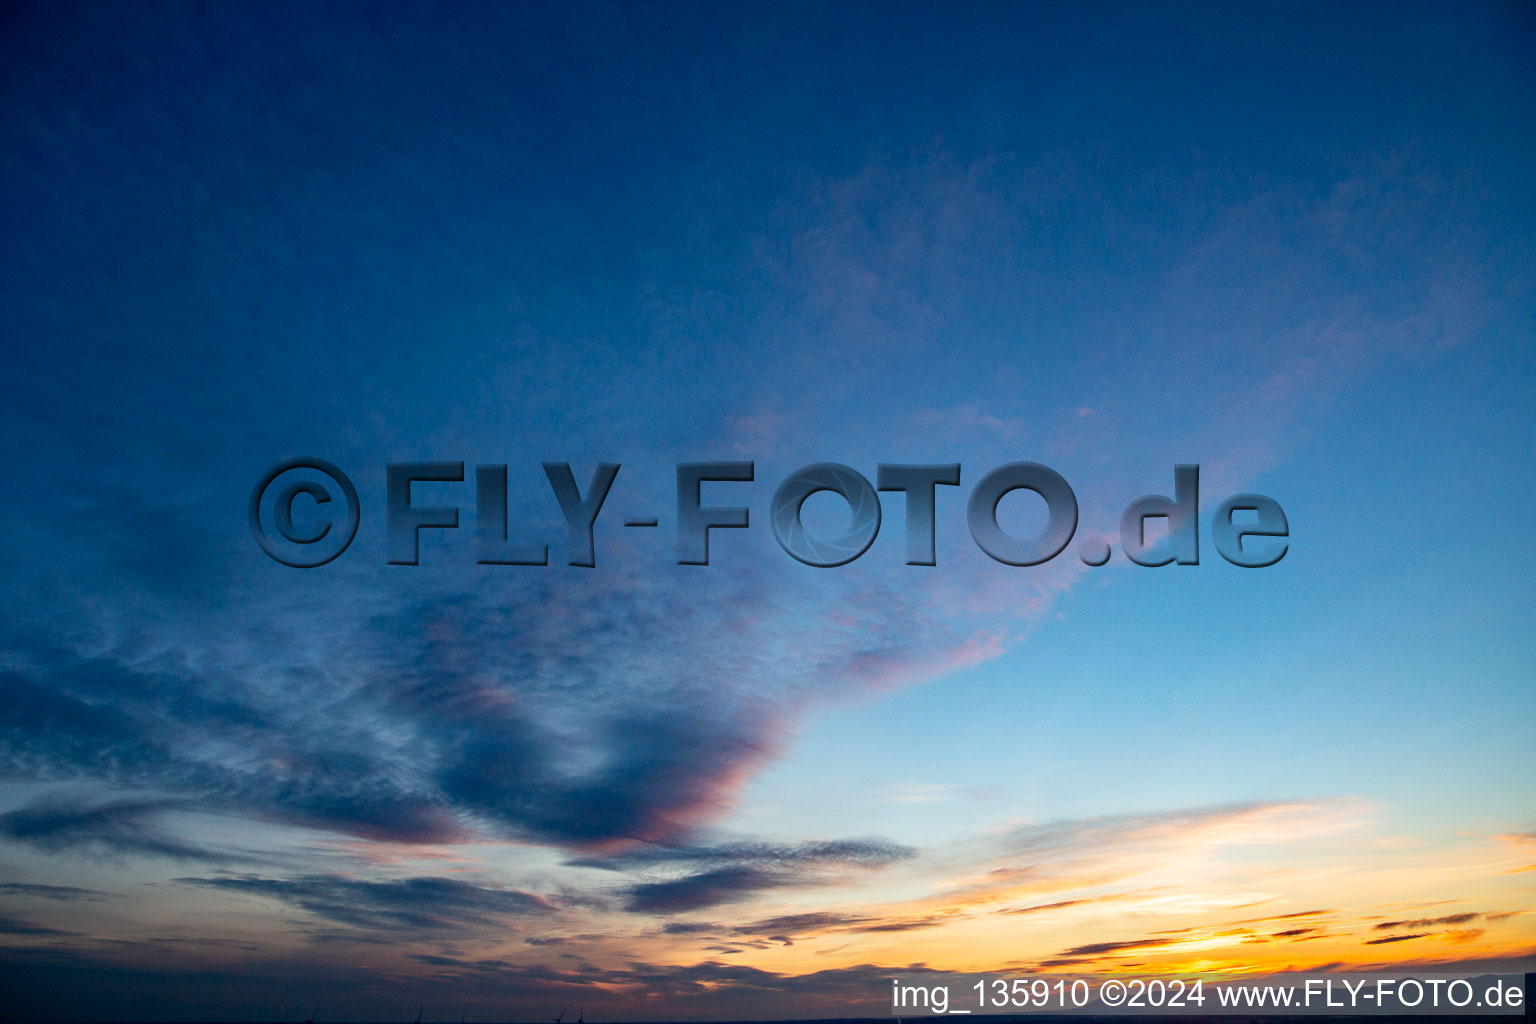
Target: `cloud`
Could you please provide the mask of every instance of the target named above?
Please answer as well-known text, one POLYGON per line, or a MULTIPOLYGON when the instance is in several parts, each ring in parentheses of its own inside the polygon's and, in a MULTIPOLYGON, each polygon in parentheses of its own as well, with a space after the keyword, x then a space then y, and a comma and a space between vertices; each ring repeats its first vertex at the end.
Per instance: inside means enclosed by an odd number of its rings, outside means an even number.
POLYGON ((1365 945, 1377 945, 1388 944, 1419 939, 1425 937, 1429 933, 1420 933, 1416 934, 1402 935, 1366 940, 1365 945))
POLYGON ((727 809, 740 782, 778 751, 789 722, 817 700, 925 679, 996 652, 903 595, 859 604, 836 629, 805 628, 845 583, 788 611, 773 597, 783 567, 686 580, 663 572, 656 580, 609 576, 581 589, 562 579, 499 577, 473 589, 457 578, 435 584, 435 595, 326 604, 305 626, 337 639, 323 652, 284 619, 242 616, 189 633, 168 625, 154 640, 76 652, 48 627, 12 625, 11 670, 0 681, 0 773, 167 794, 195 808, 383 841, 426 843, 512 838, 594 852, 636 843, 679 843, 727 809))
POLYGON ((1263 917, 1244 919, 1233 923, 1240 924, 1260 923, 1278 921, 1286 921, 1337 913, 1334 909, 1314 909, 1313 910, 1301 911, 1263 917))
POLYGON ((928 860, 952 864, 960 876, 946 889, 944 907, 989 907, 1000 913, 1033 913, 1076 900, 1157 902, 1159 895, 1144 879, 1176 871, 1191 858, 1213 856, 1222 848, 1294 842, 1303 837, 1336 833, 1358 827, 1363 804, 1347 799, 1300 802, 1256 802, 1179 809, 1149 814, 1116 815, 1025 824, 963 841, 927 853, 928 860), (1126 891, 1096 896, 1094 892, 1110 885, 1133 887, 1126 891))
POLYGON ((903 932, 924 929, 941 925, 954 918, 959 911, 953 911, 903 919, 885 920, 865 925, 851 926, 840 930, 864 933, 903 932))
POLYGON ((1485 934, 1487 930, 1478 928, 1458 929, 1440 933, 1436 936, 1439 940, 1455 943, 1471 942, 1485 934))
POLYGON ((747 864, 778 868, 826 867, 871 869, 883 867, 915 857, 915 849, 879 837, 839 840, 816 840, 797 843, 780 843, 757 840, 739 840, 719 842, 700 842, 678 846, 652 845, 636 846, 612 856, 583 856, 568 859, 566 864, 615 871, 674 864, 747 864))
POLYGON ((1013 854, 1047 860, 1060 855, 1074 855, 1085 849, 1166 847, 1173 844, 1243 845, 1282 841, 1293 837, 1297 828, 1317 832, 1349 824, 1356 809, 1349 800, 1317 802, 1249 802, 1138 815, 1117 815, 1023 826, 1002 837, 1000 843, 1013 854))
POLYGON ((74 933, 40 925, 27 921, 0 914, 0 935, 27 937, 66 936, 74 933))
POLYGON ((850 870, 875 870, 911 858, 917 851, 882 839, 869 838, 789 844, 747 840, 682 846, 640 846, 614 856, 574 858, 569 864, 614 871, 653 868, 674 865, 707 865, 708 869, 670 879, 640 881, 628 887, 626 909, 638 913, 678 913, 737 902, 766 890, 826 884, 836 874, 850 870))
POLYGON ((0 835, 50 852, 68 849, 79 849, 100 856, 146 855, 193 861, 223 861, 238 859, 240 855, 213 850, 175 838, 153 820, 166 812, 187 809, 184 800, 151 800, 119 801, 96 804, 80 804, 53 797, 45 797, 15 811, 0 815, 0 835))
POLYGON ((740 934, 771 935, 775 933, 783 933, 791 935, 851 929, 878 921, 876 917, 866 914, 826 912, 812 912, 773 917, 738 926, 733 929, 740 934))
POLYGON ((194 844, 176 840, 146 820, 164 811, 204 809, 239 813, 370 836, 407 839, 445 838, 457 828, 436 799, 383 784, 382 769, 363 750, 349 749, 346 730, 325 730, 313 722, 279 736, 289 712, 276 716, 239 691, 244 685, 216 674, 195 674, 171 663, 149 669, 112 656, 81 658, 54 649, 40 660, 34 675, 8 673, 0 687, 0 768, 13 776, 81 780, 177 794, 155 802, 125 800, 76 811, 42 804, 16 816, 13 836, 58 849, 77 843, 122 854, 138 853, 197 859, 212 856, 194 844), (302 753, 293 749, 297 742, 311 747, 302 753))
POLYGON ((1000 914, 1019 915, 1066 908, 1097 901, 1088 899, 1075 899, 1023 907, 1002 908, 993 912, 1000 914))
POLYGON ((264 897, 291 904, 319 917, 336 923, 367 929, 451 929, 469 925, 492 925, 509 918, 552 914, 557 908, 540 896, 520 891, 485 887, 458 880, 423 876, 383 882, 362 881, 337 875, 308 875, 288 880, 256 877, 178 878, 180 884, 264 897))
POLYGON ((666 926, 663 931, 669 934, 687 934, 700 933, 716 935, 722 933, 761 938, 787 945, 793 945, 793 939, 826 934, 860 934, 904 932, 939 926, 956 917, 955 911, 940 911, 928 914, 903 916, 891 914, 821 911, 772 917, 736 925, 679 923, 666 926))
POLYGON ((85 901, 94 902, 108 898, 107 894, 94 890, 75 887, 25 883, 0 883, 0 893, 21 896, 27 896, 59 901, 85 901))
POLYGON ((1095 957, 1122 951, 1143 949, 1169 945, 1177 941, 1172 939, 1138 939, 1095 943, 1074 947, 1063 951, 1057 956, 1064 957, 1095 957))
POLYGON ((698 922, 674 921, 662 926, 661 933, 671 935, 708 934, 715 933, 725 930, 725 926, 712 922, 698 922))
POLYGON ((1381 922, 1373 926, 1373 930, 1387 930, 1397 928, 1423 928, 1444 925, 1455 925, 1464 924, 1481 919, 1485 915, 1475 912, 1467 912, 1432 918, 1381 922))
POLYGON ((748 867, 725 867, 669 881, 640 883, 630 887, 626 909, 632 912, 665 914, 685 912, 739 901, 766 890, 796 884, 797 879, 789 874, 748 867))
MULTIPOLYGON (((963 873, 931 892, 900 902, 775 916, 738 922, 687 922, 664 933, 798 940, 821 935, 895 933, 943 926, 982 909, 1009 916, 1072 910, 1094 904, 1125 901, 1154 912, 1251 904, 1251 897, 1192 898, 1165 885, 1151 884, 1113 892, 1042 901, 1042 893, 1090 890, 1150 872, 1158 872, 1222 846, 1274 842, 1351 823, 1358 804, 1344 801, 1315 803, 1257 803, 1053 822, 1026 826, 964 840, 948 848, 925 851, 923 861, 944 871, 953 863, 963 873)), ((572 857, 567 863, 615 871, 702 866, 675 878, 644 878, 629 892, 631 910, 674 914, 734 902, 778 888, 824 884, 821 862, 868 867, 888 866, 917 855, 884 840, 846 840, 835 843, 780 844, 738 839, 679 846, 636 846, 616 855, 572 857), (786 881, 775 873, 794 864, 794 878, 786 881)), ((1304 921, 1333 912, 1317 908, 1270 916, 1262 920, 1304 921)), ((1080 958, 1093 954, 1076 949, 1059 955, 1080 958)), ((1302 938, 1301 930, 1283 937, 1302 938)))

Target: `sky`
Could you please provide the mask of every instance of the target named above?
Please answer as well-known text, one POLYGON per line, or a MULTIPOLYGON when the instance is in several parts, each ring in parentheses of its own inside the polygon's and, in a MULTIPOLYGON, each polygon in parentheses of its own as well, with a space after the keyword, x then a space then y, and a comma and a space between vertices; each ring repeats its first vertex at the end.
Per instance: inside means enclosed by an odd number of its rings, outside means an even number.
MULTIPOLYGON (((882 1015, 894 972, 1247 976, 1280 970, 1531 969, 1536 960, 1536 648, 1531 627, 1536 430, 1536 19, 1524 4, 135 4, 7 3, 0 14, 0 373, 0 487, 0 975, 14 1016, 43 1020, 473 1020, 685 1021, 882 1015), (936 487, 934 566, 906 565, 906 500, 882 491, 880 531, 864 555, 838 568, 801 564, 774 537, 774 492, 801 467, 830 461, 876 481, 880 464, 960 464, 960 485, 936 487), (353 543, 320 568, 289 568, 256 544, 246 507, 263 473, 295 456, 326 459, 356 484, 360 523, 353 543), (1031 567, 994 561, 966 527, 971 490, 998 466, 1047 465, 1076 494, 1078 533, 1060 556, 1031 567), (1137 566, 1125 557, 1120 515, 1140 495, 1173 495, 1176 465, 1199 465, 1198 565, 1137 566), (458 529, 421 529, 418 565, 388 563, 387 465, 463 462, 464 480, 412 484, 411 505, 457 507, 458 529), (751 461, 753 480, 704 482, 702 504, 750 509, 748 528, 709 530, 709 565, 678 564, 678 464, 751 461), (1223 499, 1249 492, 1277 501, 1290 527, 1283 560, 1239 568, 1217 554, 1211 519, 1223 499), (548 546, 547 566, 478 564, 476 467, 506 465, 507 537, 548 546), (567 464, 583 496, 602 462, 620 466, 593 528, 594 567, 576 567, 546 463, 567 464), (1077 556, 1084 537, 1113 547, 1102 568, 1077 556)), ((997 503, 998 526, 1021 539, 1045 529, 1045 502, 1017 489, 997 503)), ((837 537, 852 512, 827 491, 802 506, 809 535, 837 537)), ((335 502, 294 499, 295 529, 345 531, 335 502)))

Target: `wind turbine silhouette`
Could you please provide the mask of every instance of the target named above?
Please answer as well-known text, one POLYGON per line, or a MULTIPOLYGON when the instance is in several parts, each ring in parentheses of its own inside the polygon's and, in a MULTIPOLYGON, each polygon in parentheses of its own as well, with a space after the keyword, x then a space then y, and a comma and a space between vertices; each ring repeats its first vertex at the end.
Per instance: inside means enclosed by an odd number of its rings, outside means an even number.
POLYGON ((421 1017, 424 1004, 419 1004, 418 1013, 415 1019, 414 1024, 421 1024, 421 1017))
POLYGON ((567 1011, 563 1007, 559 1014, 555 1017, 549 1019, 552 1024, 562 1024, 564 1013, 567 1011))

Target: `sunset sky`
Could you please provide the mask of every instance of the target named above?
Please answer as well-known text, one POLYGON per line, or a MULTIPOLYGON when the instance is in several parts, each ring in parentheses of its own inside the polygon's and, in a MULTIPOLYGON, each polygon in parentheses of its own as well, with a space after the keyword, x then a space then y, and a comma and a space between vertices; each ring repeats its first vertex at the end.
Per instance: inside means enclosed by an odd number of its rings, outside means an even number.
MULTIPOLYGON (((1248 974, 1405 964, 1536 971, 1536 552, 1528 539, 1536 492, 1536 18, 1530 5, 1205 5, 14 3, 0 12, 0 314, 5 542, 0 560, 0 979, 10 1016, 57 1020, 411 1020, 649 1021, 878 1016, 896 971, 1248 974), (962 465, 960 486, 937 488, 936 566, 905 565, 905 500, 885 492, 879 538, 841 568, 803 566, 776 543, 768 509, 781 480, 815 462, 962 465), (357 486, 362 522, 351 548, 315 570, 279 565, 253 539, 245 507, 263 472, 295 455, 334 462, 357 486), (1055 560, 1017 568, 984 555, 965 526, 970 489, 995 467, 1021 460, 1051 466, 1077 493, 1079 534, 1055 560), (1200 564, 1141 568, 1122 555, 1119 515, 1139 495, 1172 494, 1177 464, 1200 465, 1200 564), (465 481, 416 484, 413 504, 457 506, 460 528, 421 530, 419 566, 386 564, 385 465, 463 461, 465 481), (750 528, 711 530, 709 566, 677 564, 677 463, 753 461, 754 481, 704 483, 704 505, 750 507, 750 528), (1240 491, 1272 496, 1289 518, 1289 552, 1271 568, 1238 569, 1215 552, 1210 515, 1240 491), (549 546, 548 566, 476 564, 476 465, 507 464, 510 533, 549 546), (599 462, 622 465, 595 526, 595 568, 574 567, 544 462, 569 463, 583 494, 599 462), (1100 569, 1078 559, 1080 539, 1104 536, 1115 555, 1100 569)), ((1043 529, 1044 503, 1020 490, 999 505, 1000 526, 1021 538, 1043 529)), ((811 532, 836 533, 848 513, 825 493, 804 506, 811 532)), ((323 523, 335 508, 299 498, 295 523, 323 523)))

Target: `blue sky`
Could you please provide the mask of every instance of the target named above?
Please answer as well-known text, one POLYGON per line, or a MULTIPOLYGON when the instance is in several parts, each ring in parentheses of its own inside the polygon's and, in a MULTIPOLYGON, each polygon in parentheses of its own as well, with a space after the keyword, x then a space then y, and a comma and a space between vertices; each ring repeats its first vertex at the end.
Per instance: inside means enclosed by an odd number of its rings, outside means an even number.
MULTIPOLYGON (((428 1001, 427 1018, 540 1019, 579 1003, 598 1021, 836 1016, 876 1011, 890 969, 1252 970, 1382 962, 1530 963, 1532 556, 1519 539, 1533 488, 1533 19, 1520 5, 1326 8, 929 6, 13 5, 7 7, 0 106, 6 402, 0 749, 0 936, 27 1015, 50 1019, 262 1019, 323 1004, 326 1019, 386 1019, 428 1001), (798 466, 830 460, 874 477, 878 463, 961 463, 961 487, 938 489, 936 567, 903 566, 903 505, 887 493, 879 539, 852 565, 811 569, 779 550, 768 524, 772 490, 798 466), (1022 459, 1052 466, 1077 492, 1083 534, 1114 542, 1110 565, 1002 566, 979 551, 964 526, 969 489, 991 468, 1022 459), (417 485, 417 504, 457 504, 461 529, 423 532, 419 567, 384 564, 384 465, 412 460, 508 464, 510 521, 551 547, 548 568, 475 565, 473 483, 417 485), (254 481, 295 454, 330 459, 358 484, 363 525, 347 553, 313 572, 279 566, 253 544, 243 511, 254 481), (1171 492, 1178 463, 1201 465, 1201 565, 1138 568, 1119 553, 1119 512, 1138 495, 1171 492), (755 482, 706 484, 705 503, 749 505, 753 527, 712 534, 710 567, 675 565, 675 464, 752 459, 755 482), (1228 566, 1210 545, 1209 516, 1223 497, 1250 490, 1276 498, 1292 524, 1289 554, 1268 570, 1228 566), (596 527, 596 568, 572 568, 542 461, 623 465, 596 527), (1253 922, 1316 911, 1311 934, 1278 938, 1253 922)), ((1024 536, 1044 521, 1022 492, 1003 500, 999 521, 1024 536)), ((835 498, 806 504, 813 529, 838 525, 835 498)))

